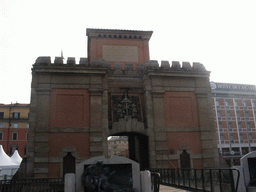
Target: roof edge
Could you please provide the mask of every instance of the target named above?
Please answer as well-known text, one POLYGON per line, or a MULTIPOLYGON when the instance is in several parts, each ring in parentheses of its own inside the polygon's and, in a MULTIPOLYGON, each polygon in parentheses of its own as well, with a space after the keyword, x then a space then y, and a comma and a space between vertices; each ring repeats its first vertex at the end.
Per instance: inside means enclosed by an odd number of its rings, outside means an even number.
POLYGON ((134 40, 135 35, 137 39, 147 39, 149 40, 153 33, 153 31, 146 31, 136 30, 112 29, 103 29, 87 28, 86 31, 86 35, 89 37, 94 37, 111 38, 125 38, 129 39, 129 38, 131 35, 134 40))

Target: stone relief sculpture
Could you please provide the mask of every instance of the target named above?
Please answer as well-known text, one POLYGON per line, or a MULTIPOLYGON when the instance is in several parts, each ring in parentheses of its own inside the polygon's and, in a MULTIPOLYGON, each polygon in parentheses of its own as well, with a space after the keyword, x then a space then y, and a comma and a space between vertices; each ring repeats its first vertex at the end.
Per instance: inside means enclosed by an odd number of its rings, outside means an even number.
POLYGON ((125 116, 130 116, 135 117, 137 111, 136 106, 127 96, 127 94, 125 94, 125 98, 119 102, 117 106, 118 108, 117 112, 120 118, 123 118, 125 116))
POLYGON ((84 172, 82 176, 82 182, 86 191, 89 192, 137 192, 137 190, 133 188, 132 177, 131 170, 130 172, 119 170, 114 170, 109 167, 109 165, 105 165, 100 161, 95 164, 91 165, 86 168, 85 168, 84 172))

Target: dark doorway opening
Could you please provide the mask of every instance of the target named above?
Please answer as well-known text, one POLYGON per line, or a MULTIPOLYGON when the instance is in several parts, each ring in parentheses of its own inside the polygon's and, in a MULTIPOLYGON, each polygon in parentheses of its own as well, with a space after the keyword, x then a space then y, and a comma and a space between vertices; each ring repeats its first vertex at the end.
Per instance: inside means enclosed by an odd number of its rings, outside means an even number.
POLYGON ((66 156, 63 159, 63 179, 65 175, 67 173, 75 173, 75 157, 70 153, 72 152, 68 152, 66 156))
POLYGON ((140 133, 132 132, 122 132, 124 133, 119 133, 111 136, 127 136, 128 138, 128 158, 129 158, 139 163, 140 165, 140 169, 143 170, 149 169, 149 143, 148 136, 144 135, 140 133))
POLYGON ((183 150, 182 154, 180 154, 180 167, 183 168, 191 168, 190 159, 190 154, 188 154, 186 150, 183 150))

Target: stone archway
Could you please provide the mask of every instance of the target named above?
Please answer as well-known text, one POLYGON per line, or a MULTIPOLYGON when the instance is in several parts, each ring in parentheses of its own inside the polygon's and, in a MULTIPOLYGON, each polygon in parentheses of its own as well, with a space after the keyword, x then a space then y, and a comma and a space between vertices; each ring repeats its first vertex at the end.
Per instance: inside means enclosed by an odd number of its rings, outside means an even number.
POLYGON ((110 136, 126 136, 128 137, 129 149, 129 158, 139 163, 140 165, 140 169, 143 170, 150 168, 149 167, 149 141, 148 136, 140 133, 134 132, 120 132, 110 136))

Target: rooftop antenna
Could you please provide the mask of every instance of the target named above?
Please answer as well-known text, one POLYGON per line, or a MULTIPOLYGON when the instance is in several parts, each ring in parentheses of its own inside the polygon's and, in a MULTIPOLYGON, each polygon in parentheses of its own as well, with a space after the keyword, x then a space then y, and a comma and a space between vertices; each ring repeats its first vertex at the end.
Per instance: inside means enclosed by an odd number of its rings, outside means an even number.
POLYGON ((61 48, 61 57, 63 61, 65 59, 63 55, 63 50, 61 48))

